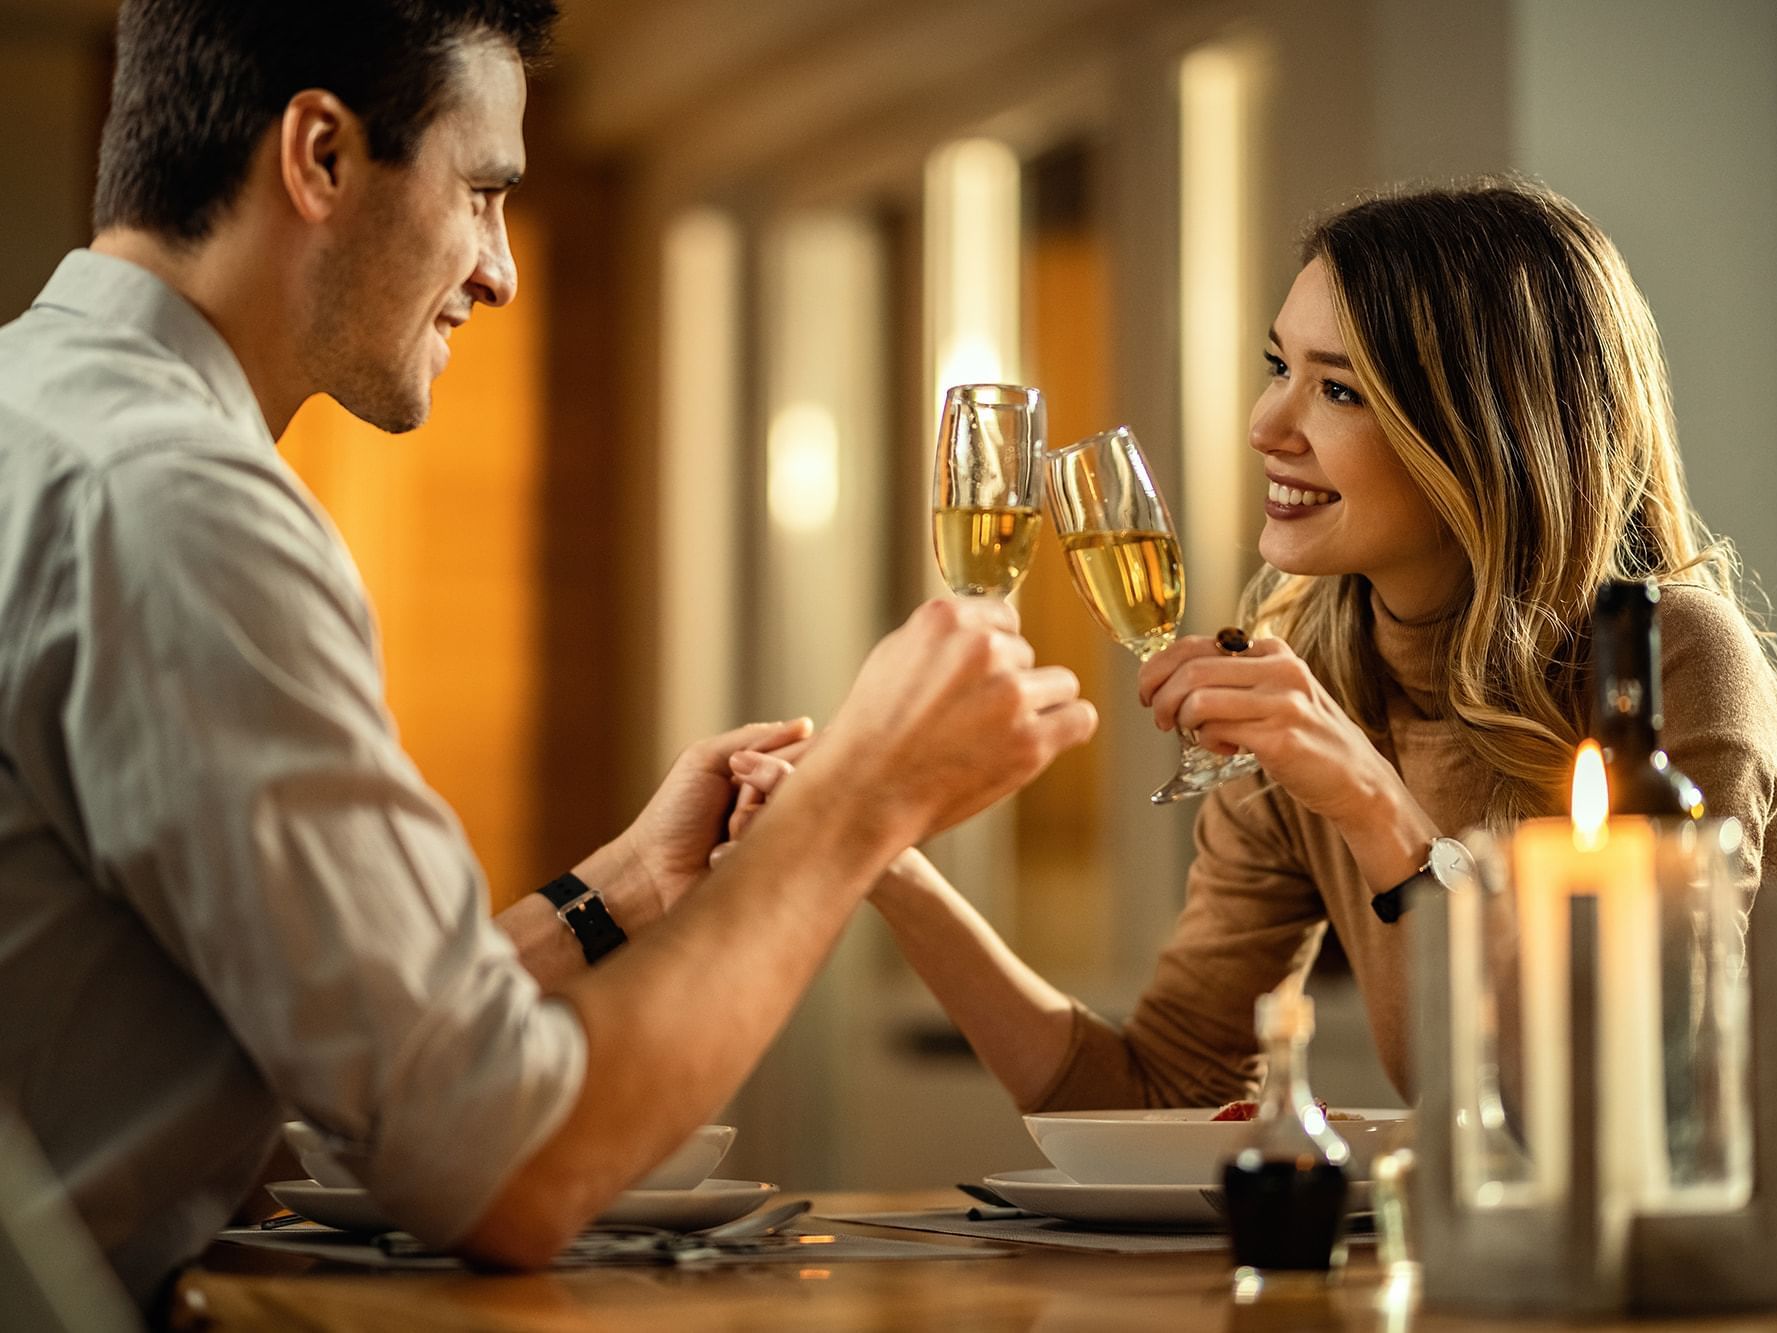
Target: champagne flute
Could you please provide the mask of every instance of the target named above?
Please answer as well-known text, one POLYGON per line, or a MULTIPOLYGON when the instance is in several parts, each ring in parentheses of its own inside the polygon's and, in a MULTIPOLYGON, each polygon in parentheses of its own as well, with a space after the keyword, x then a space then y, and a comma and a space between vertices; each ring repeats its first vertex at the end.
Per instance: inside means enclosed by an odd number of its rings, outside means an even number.
MULTIPOLYGON (((1175 641, 1185 593, 1181 553, 1164 500, 1153 483, 1149 466, 1132 431, 1121 426, 1050 453, 1047 460, 1049 507, 1076 588, 1103 628, 1143 662, 1175 641)), ((1149 797, 1154 804, 1165 804, 1207 792, 1223 782, 1258 771, 1257 759, 1248 752, 1225 757, 1198 745, 1189 733, 1180 732, 1181 754, 1178 772, 1149 797)))
POLYGON ((1046 442, 1046 413, 1041 393, 1035 388, 1011 385, 977 384, 953 386, 946 393, 939 431, 933 491, 935 549, 940 572, 953 593, 964 596, 1010 596, 1030 566, 1039 530, 1043 480, 1041 461, 1046 442))

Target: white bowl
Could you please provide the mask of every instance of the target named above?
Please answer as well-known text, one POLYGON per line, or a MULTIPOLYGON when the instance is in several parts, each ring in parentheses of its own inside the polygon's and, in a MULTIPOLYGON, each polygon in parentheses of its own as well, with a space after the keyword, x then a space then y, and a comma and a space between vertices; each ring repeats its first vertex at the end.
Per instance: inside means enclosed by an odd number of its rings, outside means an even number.
POLYGON ((360 1183, 352 1173, 340 1164, 329 1149, 324 1135, 320 1130, 304 1121, 285 1122, 283 1129, 285 1141, 298 1158, 303 1168, 316 1184, 334 1189, 360 1189, 360 1183))
MULTIPOLYGON (((1178 1108, 1174 1109, 1056 1112, 1025 1115, 1025 1124, 1041 1151, 1057 1169, 1080 1184, 1202 1186, 1220 1183, 1222 1165, 1251 1141, 1255 1127, 1252 1122, 1213 1122, 1217 1108, 1178 1108)), ((1331 1121, 1331 1127, 1352 1149, 1347 1171, 1351 1180, 1368 1180, 1372 1160, 1385 1146, 1385 1136, 1408 1112, 1400 1109, 1334 1110, 1360 1119, 1331 1121)))
POLYGON ((697 1128, 681 1146, 630 1188, 638 1190, 682 1190, 695 1189, 711 1175, 727 1153, 737 1133, 735 1127, 722 1125, 705 1125, 697 1128))

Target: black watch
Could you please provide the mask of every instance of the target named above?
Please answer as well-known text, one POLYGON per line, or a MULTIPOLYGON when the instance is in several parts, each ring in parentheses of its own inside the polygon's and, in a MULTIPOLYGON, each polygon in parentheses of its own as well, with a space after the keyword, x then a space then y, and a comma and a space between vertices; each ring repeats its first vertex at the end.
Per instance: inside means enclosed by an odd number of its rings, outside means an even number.
POLYGON ((1411 876, 1391 888, 1372 897, 1371 905, 1377 916, 1386 924, 1395 924, 1411 905, 1410 894, 1421 886, 1429 886, 1452 890, 1473 883, 1476 870, 1474 857, 1462 843, 1453 838, 1438 837, 1431 842, 1425 863, 1411 876))
POLYGON ((557 916, 579 940, 587 963, 592 965, 628 941, 627 936, 612 917, 599 890, 591 888, 569 872, 537 890, 554 905, 557 916))

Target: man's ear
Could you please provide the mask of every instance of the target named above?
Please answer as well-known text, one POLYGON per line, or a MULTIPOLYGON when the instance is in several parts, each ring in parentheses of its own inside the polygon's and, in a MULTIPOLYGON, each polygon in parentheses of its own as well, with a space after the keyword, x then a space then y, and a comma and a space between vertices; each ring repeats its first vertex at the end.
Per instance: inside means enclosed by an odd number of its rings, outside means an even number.
POLYGON ((283 184, 295 210, 307 222, 327 221, 339 205, 347 172, 367 157, 367 147, 360 120, 333 94, 316 88, 297 93, 285 107, 279 134, 279 155, 283 184))

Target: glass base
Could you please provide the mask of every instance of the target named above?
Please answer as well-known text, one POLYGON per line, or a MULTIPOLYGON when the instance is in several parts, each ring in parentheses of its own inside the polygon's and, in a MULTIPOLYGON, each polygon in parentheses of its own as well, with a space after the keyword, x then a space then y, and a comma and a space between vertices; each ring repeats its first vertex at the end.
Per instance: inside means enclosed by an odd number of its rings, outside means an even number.
POLYGON ((1150 795, 1150 801, 1156 805, 1168 804, 1203 794, 1229 781, 1259 772, 1260 768, 1257 758, 1248 752, 1227 756, 1221 755, 1186 740, 1183 744, 1179 768, 1175 775, 1150 795))
MULTIPOLYGON (((1261 1269, 1250 1265, 1238 1265, 1233 1272, 1231 1286, 1235 1305, 1251 1305, 1256 1303, 1299 1302, 1309 1303, 1326 1300, 1334 1289, 1343 1284, 1343 1264, 1324 1269, 1302 1270, 1261 1269)), ((1299 1327, 1312 1327, 1319 1321, 1304 1321, 1299 1327)))

